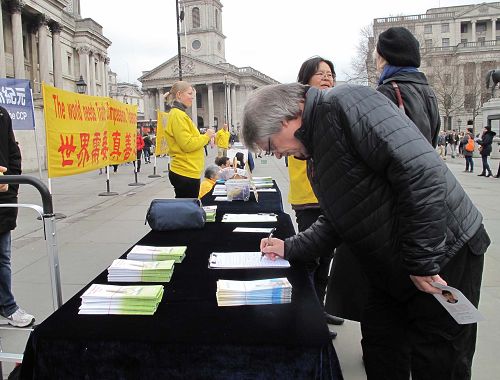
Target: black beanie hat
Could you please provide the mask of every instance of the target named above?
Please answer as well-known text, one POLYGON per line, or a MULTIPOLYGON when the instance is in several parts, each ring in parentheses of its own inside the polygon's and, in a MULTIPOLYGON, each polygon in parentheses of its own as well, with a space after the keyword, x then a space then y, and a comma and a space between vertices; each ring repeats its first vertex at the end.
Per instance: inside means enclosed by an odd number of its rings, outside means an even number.
POLYGON ((419 67, 421 62, 419 43, 417 40, 409 30, 403 27, 391 27, 379 35, 377 46, 377 51, 390 65, 397 66, 406 66, 419 67))

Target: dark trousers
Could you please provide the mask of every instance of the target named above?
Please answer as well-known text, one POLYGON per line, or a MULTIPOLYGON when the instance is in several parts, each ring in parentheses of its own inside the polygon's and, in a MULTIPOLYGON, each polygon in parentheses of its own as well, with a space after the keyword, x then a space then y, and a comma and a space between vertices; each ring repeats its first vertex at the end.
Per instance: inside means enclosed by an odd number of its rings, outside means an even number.
POLYGON ((136 165, 137 172, 140 172, 141 164, 141 162, 142 150, 138 150, 137 152, 137 156, 136 165))
POLYGON ((470 171, 472 172, 473 170, 473 165, 474 167, 472 156, 465 156, 466 168, 465 170, 468 171, 470 167, 470 171))
MULTIPOLYGON (((323 305, 328 282, 331 259, 331 257, 320 257, 316 262, 308 263, 307 268, 309 272, 317 295, 322 305, 323 305)), ((299 233, 310 227, 318 218, 321 214, 321 210, 318 208, 310 208, 312 209, 295 210, 299 233)))
MULTIPOLYGON (((465 380, 471 378, 471 368, 476 340, 476 324, 458 325, 432 295, 417 290, 396 257, 393 264, 388 264, 388 269, 392 266, 392 270, 383 274, 368 274, 370 278, 371 291, 366 303, 361 322, 363 355, 366 372, 369 380, 375 379, 408 380, 411 372, 412 380, 434 379, 447 380, 465 380)), ((440 274, 449 285, 458 288, 477 307, 479 301, 484 255, 473 253, 472 238, 450 261, 443 269, 440 274)), ((486 250, 490 240, 482 227, 474 246, 481 245, 486 250)))
POLYGON ((198 198, 199 194, 200 186, 200 180, 187 177, 177 174, 169 170, 169 179, 171 183, 174 188, 176 198, 198 198))
POLYGON ((482 174, 491 174, 491 170, 489 166, 488 160, 488 156, 481 156, 482 160, 482 174))

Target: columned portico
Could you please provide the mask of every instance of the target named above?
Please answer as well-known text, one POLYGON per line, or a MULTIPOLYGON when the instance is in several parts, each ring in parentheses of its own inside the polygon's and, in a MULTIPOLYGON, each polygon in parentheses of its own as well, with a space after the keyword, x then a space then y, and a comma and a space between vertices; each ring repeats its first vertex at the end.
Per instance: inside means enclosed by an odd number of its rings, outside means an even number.
POLYGON ((47 20, 45 16, 41 16, 39 21, 38 32, 38 48, 39 70, 39 74, 40 82, 50 84, 49 61, 50 58, 48 52, 49 52, 48 45, 48 37, 47 20))
POLYGON ((234 125, 235 124, 236 114, 236 86, 237 85, 233 84, 231 86, 231 103, 230 101, 231 109, 231 122, 230 127, 234 125))
POLYGON ((208 83, 207 85, 207 89, 208 93, 207 92, 208 102, 208 125, 209 127, 213 127, 215 123, 214 122, 214 110, 213 91, 213 87, 212 83, 208 83))
POLYGON ((6 64, 5 53, 5 49, 3 41, 4 41, 3 24, 3 12, 1 6, 0 7, 0 42, 1 40, 0 47, 0 77, 5 78, 6 76, 6 64))
MULTIPOLYGON (((90 47, 86 45, 80 45, 77 49, 79 56, 80 70, 80 74, 85 82, 88 84, 90 80, 89 74, 90 70, 89 65, 89 59, 90 47)), ((89 93, 89 90, 86 91, 89 93)))
POLYGON ((49 22, 49 27, 52 34, 52 42, 53 62, 53 66, 54 86, 59 88, 63 88, 62 68, 61 53, 61 48, 60 35, 62 28, 61 24, 54 21, 49 22))
MULTIPOLYGON (((197 103, 197 98, 196 93, 193 97, 193 100, 191 110, 191 116, 193 123, 197 126, 198 126, 198 122, 197 103)), ((193 88, 196 92, 196 89, 194 85, 193 84, 193 88)))
POLYGON ((20 1, 12 1, 8 3, 9 9, 11 13, 12 30, 13 40, 13 50, 14 72, 14 76, 19 79, 25 79, 24 58, 23 38, 22 23, 22 18, 21 14, 24 6, 24 3, 20 1))

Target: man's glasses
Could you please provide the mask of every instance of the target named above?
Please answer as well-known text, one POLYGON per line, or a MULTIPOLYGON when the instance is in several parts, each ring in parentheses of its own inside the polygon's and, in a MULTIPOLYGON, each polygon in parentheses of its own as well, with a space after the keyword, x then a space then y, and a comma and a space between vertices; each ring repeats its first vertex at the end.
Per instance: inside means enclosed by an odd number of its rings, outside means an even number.
POLYGON ((330 79, 333 79, 334 77, 332 73, 330 72, 325 72, 319 71, 314 74, 315 76, 326 77, 330 79))

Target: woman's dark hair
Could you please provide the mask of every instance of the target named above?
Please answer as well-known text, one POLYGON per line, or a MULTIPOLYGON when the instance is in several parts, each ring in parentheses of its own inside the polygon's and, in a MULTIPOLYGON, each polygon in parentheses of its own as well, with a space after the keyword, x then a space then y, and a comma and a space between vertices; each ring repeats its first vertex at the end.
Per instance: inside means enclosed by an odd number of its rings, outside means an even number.
POLYGON ((244 156, 242 152, 237 152, 235 156, 236 160, 238 161, 238 165, 237 163, 238 168, 243 169, 245 165, 245 163, 244 156))
POLYGON ((314 56, 303 62, 299 71, 297 79, 297 82, 307 85, 312 77, 316 72, 320 63, 325 62, 330 68, 335 79, 336 74, 334 70, 334 66, 332 62, 323 58, 318 56, 314 56))

